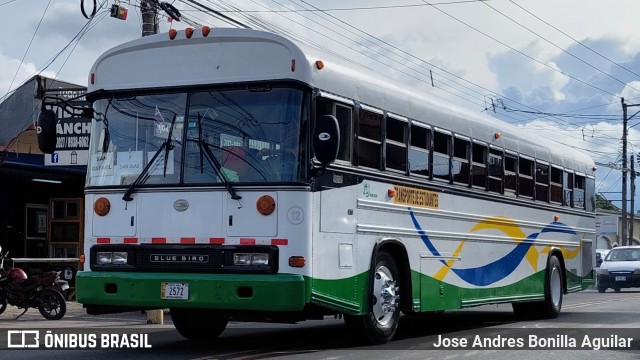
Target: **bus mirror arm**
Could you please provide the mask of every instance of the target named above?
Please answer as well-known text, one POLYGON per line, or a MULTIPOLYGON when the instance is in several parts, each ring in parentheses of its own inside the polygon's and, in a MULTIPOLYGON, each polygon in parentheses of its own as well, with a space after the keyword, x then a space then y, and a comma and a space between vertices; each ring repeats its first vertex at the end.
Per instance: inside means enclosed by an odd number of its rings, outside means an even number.
POLYGON ((71 105, 70 101, 77 99, 78 97, 66 100, 59 97, 49 96, 44 96, 41 105, 41 111, 37 118, 36 129, 39 149, 44 153, 50 154, 56 151, 56 125, 59 120, 53 108, 57 108, 73 117, 78 117, 93 118, 93 109, 90 107, 83 107, 71 105))
POLYGON ((313 134, 313 148, 315 157, 322 165, 323 170, 329 164, 336 160, 338 153, 340 141, 340 132, 337 119, 332 115, 323 115, 316 120, 316 122, 313 134))
POLYGON ((326 165, 322 165, 319 167, 312 167, 310 170, 310 177, 313 178, 319 177, 323 175, 325 175, 324 174, 326 170, 326 165))

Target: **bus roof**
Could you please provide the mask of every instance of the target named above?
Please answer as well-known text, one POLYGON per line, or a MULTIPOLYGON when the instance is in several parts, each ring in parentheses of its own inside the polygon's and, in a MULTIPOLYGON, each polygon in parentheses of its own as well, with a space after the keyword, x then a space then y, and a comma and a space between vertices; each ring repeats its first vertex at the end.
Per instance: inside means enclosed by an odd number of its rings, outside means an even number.
POLYGON ((282 80, 298 81, 317 89, 416 121, 431 125, 493 145, 576 171, 593 177, 595 167, 593 160, 586 154, 570 147, 543 138, 490 116, 465 110, 447 103, 423 88, 396 80, 333 54, 301 44, 275 34, 256 30, 214 28, 206 38, 200 30, 195 30, 193 36, 187 40, 184 31, 179 31, 174 40, 170 40, 167 33, 140 38, 115 47, 99 57, 92 67, 88 87, 89 92, 100 90, 153 89, 214 84, 282 80), (316 64, 319 59, 324 65, 320 70, 316 64))

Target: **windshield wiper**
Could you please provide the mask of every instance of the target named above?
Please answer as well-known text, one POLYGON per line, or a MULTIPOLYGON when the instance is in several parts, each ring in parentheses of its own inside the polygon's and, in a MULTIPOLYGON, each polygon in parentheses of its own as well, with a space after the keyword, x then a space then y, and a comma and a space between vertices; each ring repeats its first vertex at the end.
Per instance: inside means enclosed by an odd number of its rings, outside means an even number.
POLYGON ((135 180, 129 187, 125 193, 122 199, 128 202, 134 199, 130 196, 138 186, 143 183, 147 180, 149 176, 148 174, 149 170, 154 163, 157 158, 163 150, 165 151, 164 166, 163 175, 166 176, 166 172, 168 160, 169 151, 175 147, 172 143, 172 133, 177 116, 178 115, 174 115, 173 119, 172 119, 167 139, 161 145, 147 164, 135 180))
POLYGON ((233 200, 239 200, 243 198, 237 194, 232 186, 230 181, 226 177, 222 170, 221 171, 222 166, 221 165, 211 150, 209 144, 203 140, 201 122, 202 118, 198 112, 198 140, 197 142, 200 149, 201 172, 203 168, 202 159, 203 153, 214 170, 216 174, 221 180, 233 200))

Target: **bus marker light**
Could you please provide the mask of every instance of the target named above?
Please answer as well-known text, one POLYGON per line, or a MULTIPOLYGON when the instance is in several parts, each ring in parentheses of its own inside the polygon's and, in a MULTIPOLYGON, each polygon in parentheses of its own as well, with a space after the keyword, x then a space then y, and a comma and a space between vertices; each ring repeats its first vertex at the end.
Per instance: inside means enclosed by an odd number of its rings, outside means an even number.
POLYGON ((210 31, 210 27, 206 26, 203 26, 202 29, 202 35, 203 37, 207 37, 209 35, 210 31))
POLYGON ((184 238, 180 238, 180 243, 183 244, 194 244, 196 243, 196 239, 193 237, 182 237, 184 238))
POLYGON ((225 244, 224 243, 225 239, 223 238, 210 238, 209 241, 210 244, 219 245, 225 244))
POLYGON ((554 222, 558 222, 560 218, 558 215, 555 215, 554 218, 554 222))
POLYGON ((270 215, 274 212, 276 204, 275 205, 275 201, 272 196, 266 195, 264 195, 259 198, 258 199, 256 203, 257 211, 261 214, 266 216, 270 215))
POLYGON ((174 29, 170 29, 168 33, 169 35, 170 40, 174 40, 175 39, 177 35, 177 31, 174 29))
POLYGON ((272 239, 271 241, 271 245, 288 245, 288 239, 272 239))
POLYGON ((242 245, 255 245, 256 243, 256 239, 252 238, 240 238, 240 240, 239 244, 242 245))
POLYGON ((82 254, 79 259, 80 263, 84 264, 85 262, 85 256, 86 255, 82 254))
POLYGON ((305 266, 305 258, 302 256, 291 256, 289 259, 289 266, 292 267, 296 267, 300 268, 305 266))
POLYGON ((322 60, 317 60, 315 63, 316 67, 318 70, 322 70, 324 68, 324 64, 322 60))
POLYGON ((167 243, 167 239, 165 238, 152 238, 151 241, 152 244, 165 244, 167 243))
POLYGON ((387 193, 389 197, 393 198, 397 195, 397 191, 394 189, 388 189, 388 192, 387 193))
POLYGON ((94 206, 94 212, 99 216, 106 216, 110 211, 110 202, 107 198, 103 197, 100 197, 95 201, 94 206))
POLYGON ((190 39, 192 36, 194 32, 194 29, 189 27, 188 26, 185 30, 185 34, 187 39, 190 39))
POLYGON ((91 73, 90 76, 90 82, 91 84, 95 84, 95 73, 91 73))
POLYGON ((501 133, 497 132, 494 134, 494 138, 496 139, 500 139, 501 137, 501 133))
POLYGON ((123 239, 123 243, 126 244, 137 244, 138 242, 138 238, 132 237, 126 237, 123 239))
POLYGON ((291 62, 291 72, 295 72, 295 66, 296 68, 295 59, 292 59, 291 62))

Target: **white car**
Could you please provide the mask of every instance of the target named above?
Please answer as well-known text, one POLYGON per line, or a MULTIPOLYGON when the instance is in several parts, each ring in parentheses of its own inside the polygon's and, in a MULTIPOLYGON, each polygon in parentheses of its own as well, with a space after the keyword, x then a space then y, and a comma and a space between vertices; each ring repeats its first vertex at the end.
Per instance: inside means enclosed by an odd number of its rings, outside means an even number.
POLYGON ((604 293, 608 288, 612 288, 616 292, 620 292, 621 288, 640 287, 640 246, 622 246, 610 250, 604 259, 597 273, 597 288, 600 293, 604 293))

